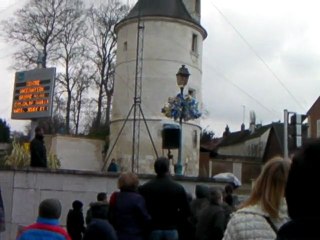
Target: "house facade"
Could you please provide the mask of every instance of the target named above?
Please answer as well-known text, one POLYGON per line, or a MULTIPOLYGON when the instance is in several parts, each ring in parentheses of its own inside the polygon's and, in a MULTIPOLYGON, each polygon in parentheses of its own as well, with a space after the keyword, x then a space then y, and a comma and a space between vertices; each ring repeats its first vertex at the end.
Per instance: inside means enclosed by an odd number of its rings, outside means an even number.
POLYGON ((320 136, 320 97, 318 97, 318 98, 307 112, 308 118, 308 123, 309 127, 308 132, 308 138, 319 138, 320 136))
MULTIPOLYGON (((270 159, 277 156, 283 156, 284 150, 283 140, 284 124, 279 122, 275 122, 264 126, 255 126, 249 130, 243 130, 236 132, 226 132, 215 150, 217 152, 216 156, 211 158, 211 168, 209 172, 211 173, 210 177, 222 172, 231 172, 236 176, 244 183, 249 183, 254 179, 256 179, 260 173, 262 165, 270 159)), ((294 139, 289 138, 289 152, 294 151, 294 139)))

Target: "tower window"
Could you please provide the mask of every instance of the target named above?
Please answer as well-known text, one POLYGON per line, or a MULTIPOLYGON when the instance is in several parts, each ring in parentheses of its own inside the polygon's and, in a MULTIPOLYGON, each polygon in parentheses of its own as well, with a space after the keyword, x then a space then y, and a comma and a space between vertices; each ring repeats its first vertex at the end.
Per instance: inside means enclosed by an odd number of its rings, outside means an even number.
POLYGON ((198 38, 197 34, 193 34, 192 37, 192 44, 191 48, 192 52, 193 52, 197 53, 198 51, 198 38))
POLYGON ((198 138, 198 134, 197 130, 194 130, 193 133, 193 148, 196 148, 197 146, 198 138))
POLYGON ((123 51, 127 51, 127 41, 125 41, 123 45, 123 51))
POLYGON ((200 14, 200 0, 196 0, 195 3, 195 12, 198 14, 200 14))

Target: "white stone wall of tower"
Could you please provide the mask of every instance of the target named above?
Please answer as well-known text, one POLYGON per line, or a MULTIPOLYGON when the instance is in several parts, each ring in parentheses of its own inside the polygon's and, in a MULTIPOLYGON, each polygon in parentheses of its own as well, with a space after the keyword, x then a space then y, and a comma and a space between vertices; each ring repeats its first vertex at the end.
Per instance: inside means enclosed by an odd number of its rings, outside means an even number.
MULTIPOLYGON (((201 92, 202 36, 199 29, 194 25, 180 20, 176 20, 165 18, 142 18, 145 27, 144 34, 142 94, 142 109, 145 116, 159 155, 166 155, 167 151, 162 151, 162 142, 161 131, 164 122, 173 122, 173 120, 167 118, 161 113, 161 109, 168 100, 168 97, 174 96, 180 91, 176 84, 176 73, 183 63, 191 73, 188 84, 185 88, 185 94, 190 88, 196 91, 196 97, 201 107, 201 92), (192 39, 193 34, 196 34, 198 39, 198 49, 197 53, 191 51, 192 39)), ((115 88, 112 113, 111 134, 111 146, 117 136, 122 125, 133 103, 136 57, 137 21, 131 21, 119 27, 118 36, 117 65, 116 65, 115 88)), ((183 151, 182 155, 183 163, 188 162, 186 171, 186 175, 198 175, 199 145, 200 133, 199 120, 195 121, 189 121, 183 125, 183 151)), ((132 138, 132 121, 129 120, 126 125, 113 151, 112 156, 120 161, 123 170, 131 170, 132 138)), ((139 170, 140 173, 153 173, 154 152, 144 124, 145 123, 141 122, 139 170)), ((173 150, 174 158, 177 159, 177 150, 173 150)), ((132 120, 133 112, 130 117, 132 120)))

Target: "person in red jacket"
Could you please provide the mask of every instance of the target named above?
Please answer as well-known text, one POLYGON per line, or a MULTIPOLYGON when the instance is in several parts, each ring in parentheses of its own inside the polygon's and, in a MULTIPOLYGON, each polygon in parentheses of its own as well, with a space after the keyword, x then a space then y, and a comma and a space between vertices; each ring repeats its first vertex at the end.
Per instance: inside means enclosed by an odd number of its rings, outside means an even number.
POLYGON ((63 228, 59 226, 59 219, 61 215, 61 204, 59 200, 55 199, 45 199, 40 203, 39 207, 39 211, 38 217, 36 223, 28 226, 21 231, 17 236, 17 240, 40 240, 44 239, 57 240, 71 240, 71 239, 67 232, 63 228))

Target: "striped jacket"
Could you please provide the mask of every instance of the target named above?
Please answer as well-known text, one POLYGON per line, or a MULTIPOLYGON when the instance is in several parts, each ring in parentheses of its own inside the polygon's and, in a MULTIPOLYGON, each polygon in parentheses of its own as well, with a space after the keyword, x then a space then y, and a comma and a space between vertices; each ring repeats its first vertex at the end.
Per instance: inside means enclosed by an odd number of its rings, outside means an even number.
POLYGON ((50 219, 42 218, 38 217, 37 222, 23 229, 19 234, 17 238, 17 240, 39 240, 43 239, 50 240, 71 240, 71 239, 68 234, 63 228, 59 226, 59 222, 58 219, 50 219))

